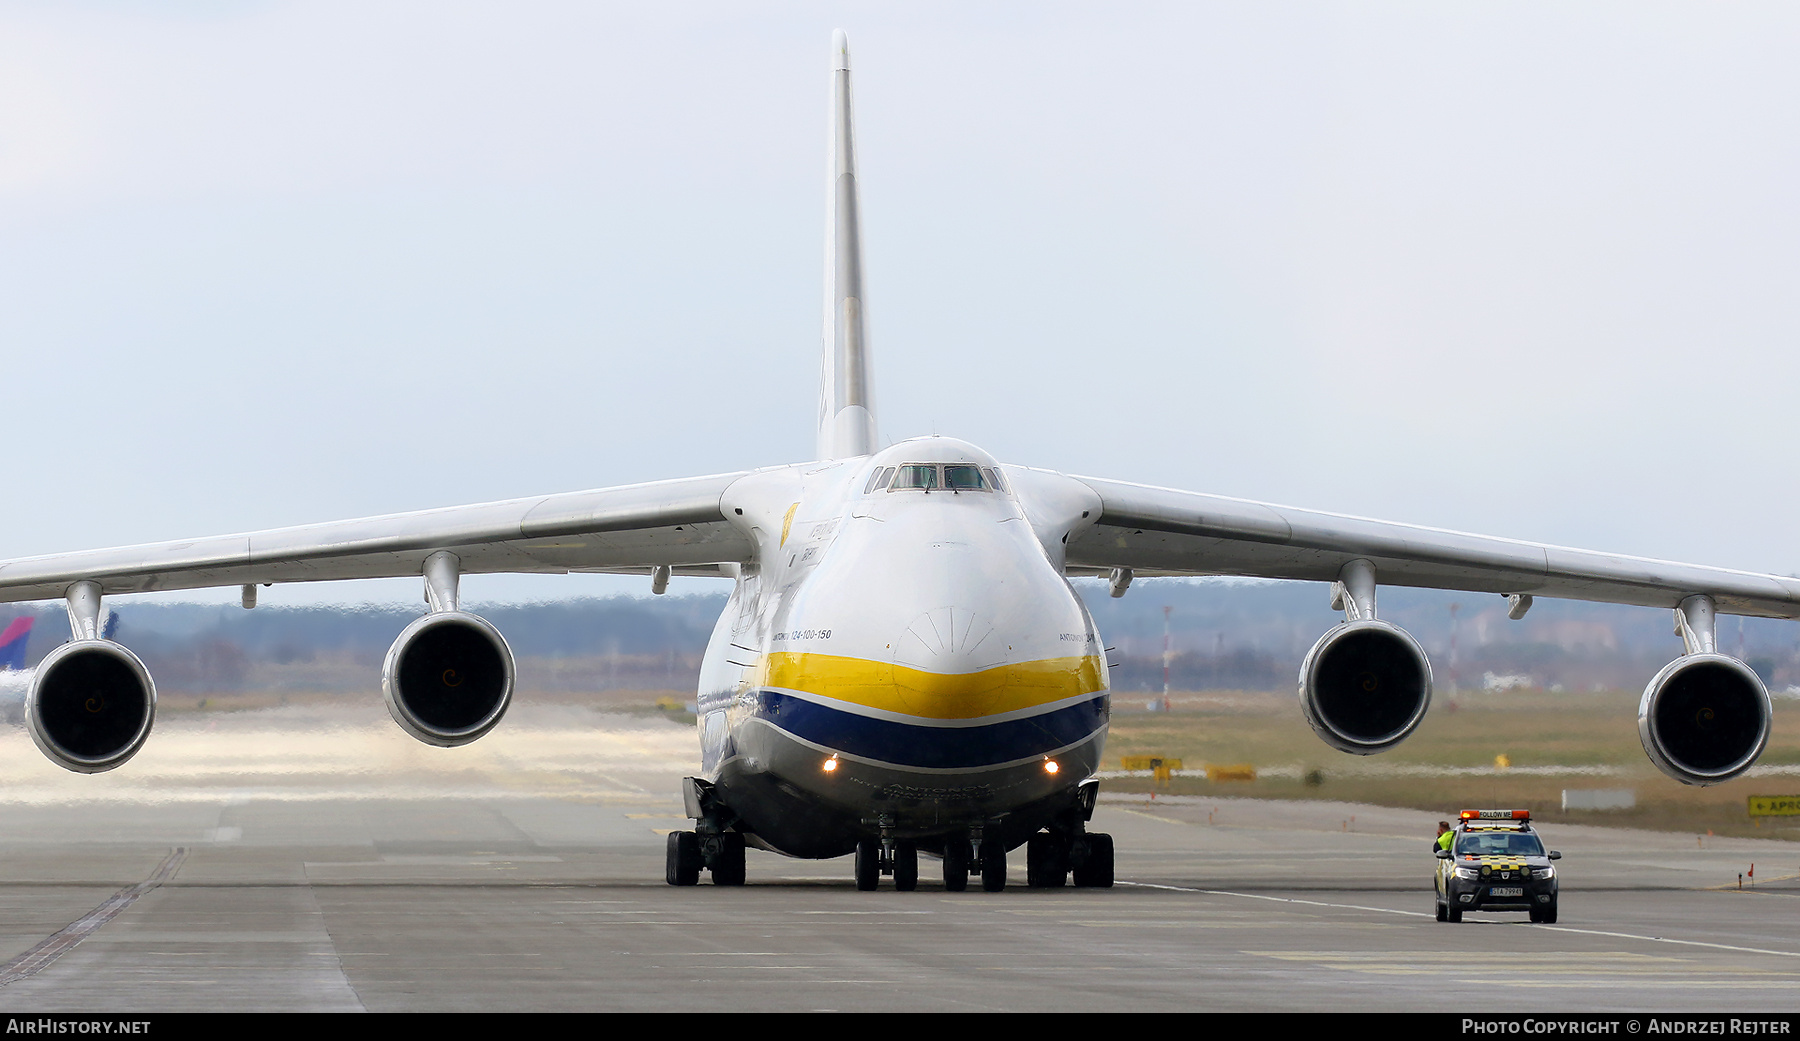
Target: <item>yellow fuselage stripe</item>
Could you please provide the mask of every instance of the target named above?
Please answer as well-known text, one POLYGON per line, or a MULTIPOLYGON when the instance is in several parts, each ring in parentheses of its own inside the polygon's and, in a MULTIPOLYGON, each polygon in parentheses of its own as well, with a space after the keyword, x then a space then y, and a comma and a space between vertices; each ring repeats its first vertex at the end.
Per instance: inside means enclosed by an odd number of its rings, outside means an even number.
POLYGON ((753 681, 758 685, 806 692, 861 706, 931 719, 971 719, 1026 709, 1105 689, 1104 666, 1098 655, 1057 658, 999 666, 969 674, 939 674, 886 662, 805 652, 774 652, 764 656, 753 681))

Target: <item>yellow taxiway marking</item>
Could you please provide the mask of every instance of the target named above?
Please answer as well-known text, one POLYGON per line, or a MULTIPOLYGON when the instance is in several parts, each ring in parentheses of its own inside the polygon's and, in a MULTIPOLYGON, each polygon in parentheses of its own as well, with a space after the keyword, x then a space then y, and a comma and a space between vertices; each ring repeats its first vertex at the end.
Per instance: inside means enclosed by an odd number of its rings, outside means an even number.
MULTIPOLYGON (((1700 888, 1709 891, 1735 891, 1754 892, 1771 883, 1800 880, 1800 874, 1794 875, 1782 875, 1741 883, 1728 883, 1700 888)), ((1782 895, 1787 896, 1800 895, 1800 893, 1781 893, 1769 894, 1765 892, 1765 895, 1782 895)))

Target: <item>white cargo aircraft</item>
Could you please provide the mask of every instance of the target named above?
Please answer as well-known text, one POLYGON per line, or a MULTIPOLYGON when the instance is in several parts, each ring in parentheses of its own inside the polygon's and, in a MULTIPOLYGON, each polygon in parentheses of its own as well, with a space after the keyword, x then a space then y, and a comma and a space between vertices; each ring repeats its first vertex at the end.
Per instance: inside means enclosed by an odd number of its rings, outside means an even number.
POLYGON ((823 364, 816 461, 749 471, 227 536, 0 562, 0 601, 65 597, 75 637, 45 658, 32 677, 26 718, 37 745, 72 771, 103 772, 129 760, 151 732, 156 690, 143 662, 100 629, 101 596, 240 584, 248 608, 259 584, 422 575, 429 611, 401 631, 383 665, 382 686, 393 719, 418 740, 450 747, 475 740, 499 723, 514 689, 513 656, 500 632, 457 604, 462 573, 647 572, 659 594, 672 574, 724 576, 734 589, 705 654, 698 699, 704 775, 684 781, 685 806, 697 827, 669 836, 668 882, 742 884, 746 844, 808 859, 854 854, 857 887, 916 886, 920 850, 940 856, 948 889, 1004 887, 1007 851, 1025 843, 1030 885, 1111 885, 1112 840, 1087 830, 1110 708, 1103 642, 1067 576, 1106 576, 1116 597, 1138 576, 1225 575, 1332 582, 1333 606, 1346 614, 1306 655, 1298 683, 1305 717, 1326 744, 1364 755, 1392 748, 1417 728, 1431 700, 1431 666, 1415 639, 1377 616, 1378 583, 1504 594, 1519 619, 1538 595, 1671 608, 1686 651, 1652 678, 1640 703, 1639 734, 1651 760, 1677 781, 1706 785, 1742 775, 1764 749, 1772 717, 1766 687, 1744 663, 1717 652, 1714 613, 1800 618, 1800 580, 1526 543, 1002 464, 972 444, 934 435, 879 448, 870 381, 847 40, 834 38, 823 364))

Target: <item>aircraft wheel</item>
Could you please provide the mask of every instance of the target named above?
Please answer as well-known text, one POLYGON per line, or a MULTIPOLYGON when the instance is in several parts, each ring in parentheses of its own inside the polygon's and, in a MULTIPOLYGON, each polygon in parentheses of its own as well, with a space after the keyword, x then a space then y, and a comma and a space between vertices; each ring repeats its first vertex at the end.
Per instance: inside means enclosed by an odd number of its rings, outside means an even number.
POLYGON ((969 879, 971 851, 969 842, 965 839, 945 839, 942 866, 945 889, 951 892, 961 892, 966 890, 969 879))
POLYGON ((1114 845, 1111 835, 1102 833, 1089 833, 1086 837, 1088 851, 1084 862, 1074 870, 1074 884, 1079 887, 1110 888, 1114 883, 1114 845))
POLYGON ((997 892, 1005 889, 1007 868, 1005 847, 997 840, 988 839, 982 842, 980 869, 983 889, 988 892, 997 892))
POLYGON ((711 868, 713 884, 721 886, 743 886, 746 880, 745 853, 745 844, 742 834, 727 833, 719 837, 722 841, 722 848, 711 868))
POLYGON ((918 881, 918 853, 916 845, 909 843, 898 843, 895 848, 895 860, 893 873, 896 889, 903 892, 908 892, 916 889, 918 881))
POLYGON ((1062 851, 1054 836, 1046 832, 1040 832, 1031 836, 1027 843, 1027 885, 1031 887, 1060 887, 1065 884, 1067 871, 1063 863, 1062 851))
POLYGON ((863 840, 858 842, 856 849, 854 871, 856 887, 859 891, 875 891, 878 887, 880 875, 879 862, 880 845, 874 840, 863 840))
POLYGON ((697 884, 703 863, 697 834, 689 831, 675 831, 667 835, 666 856, 666 880, 669 885, 690 886, 697 884))

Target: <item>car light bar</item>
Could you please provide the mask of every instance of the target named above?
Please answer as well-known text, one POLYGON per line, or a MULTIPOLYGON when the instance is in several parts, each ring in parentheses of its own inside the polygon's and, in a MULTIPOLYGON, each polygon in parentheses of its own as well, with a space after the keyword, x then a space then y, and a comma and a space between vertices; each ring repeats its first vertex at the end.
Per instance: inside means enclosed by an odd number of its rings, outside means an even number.
POLYGON ((1459 819, 1466 821, 1477 820, 1495 820, 1530 821, 1530 810, 1521 809, 1517 810, 1465 810, 1460 812, 1459 819))

